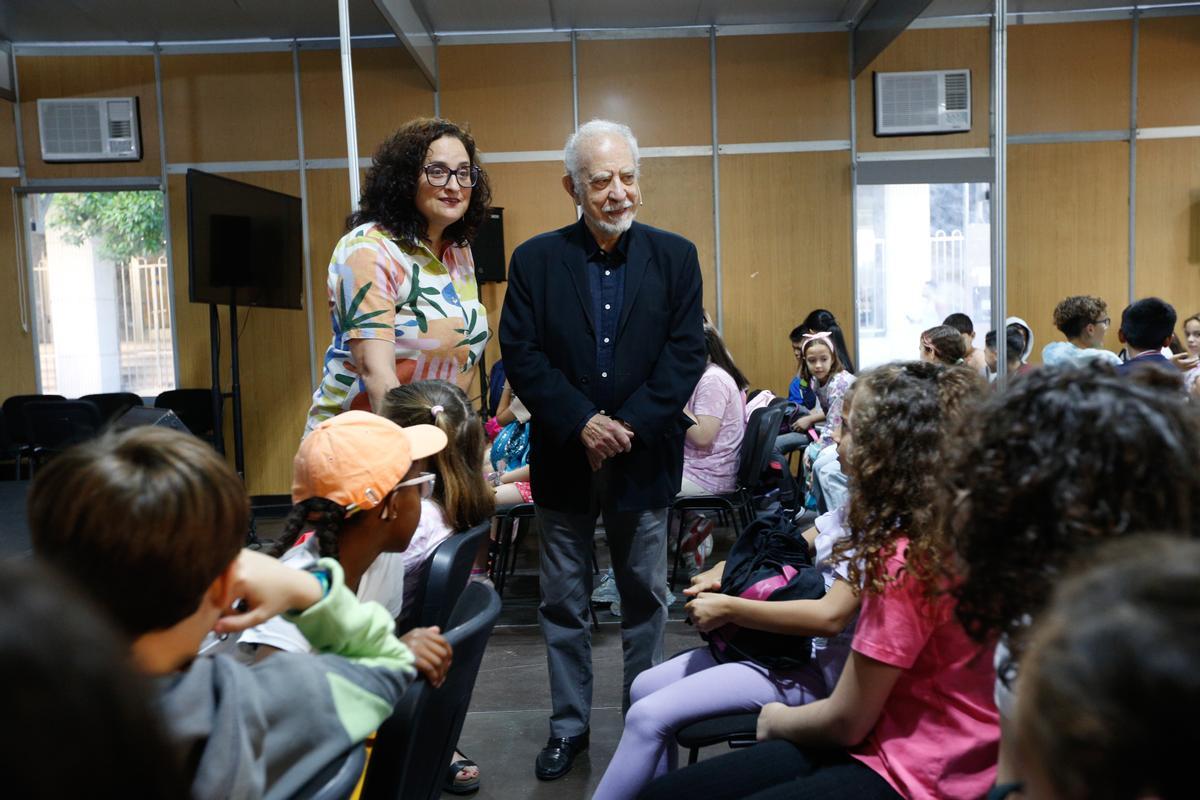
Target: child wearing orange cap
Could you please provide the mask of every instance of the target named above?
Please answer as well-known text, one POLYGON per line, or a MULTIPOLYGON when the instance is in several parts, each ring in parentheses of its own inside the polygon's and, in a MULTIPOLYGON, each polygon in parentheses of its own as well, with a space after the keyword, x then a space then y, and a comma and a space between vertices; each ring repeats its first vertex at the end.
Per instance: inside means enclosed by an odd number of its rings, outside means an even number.
MULTIPOLYGON (((446 448, 447 434, 432 425, 415 425, 405 428, 367 411, 347 411, 319 424, 302 442, 294 460, 292 495, 294 506, 271 553, 293 568, 306 569, 321 558, 334 558, 342 565, 347 586, 362 602, 375 601, 385 607, 393 619, 402 615, 405 568, 401 553, 408 548, 421 520, 423 502, 433 494, 436 475, 422 470, 428 458, 446 448), (403 487, 412 486, 420 502, 395 510, 385 501, 403 487), (378 506, 383 506, 378 513, 368 513, 378 506)), ((259 659, 274 651, 309 652, 309 641, 290 622, 277 617, 243 633, 238 644, 256 650, 259 659)))
MULTIPOLYGON (((35 554, 69 574, 127 635, 134 665, 155 679, 159 706, 180 765, 188 771, 193 798, 291 797, 385 719, 419 669, 434 685, 443 681, 450 662, 450 646, 434 632, 402 642, 392 634, 393 620, 381 606, 357 602, 336 559, 322 558, 305 571, 293 569, 261 553, 241 549, 248 528, 249 502, 239 478, 212 448, 195 437, 163 428, 144 427, 106 435, 72 448, 41 469, 29 495, 29 520, 35 554), (342 658, 279 657, 248 667, 226 656, 196 657, 203 637, 212 629, 226 634, 243 630, 283 613, 316 649, 342 658)), ((420 502, 411 463, 445 446, 440 431, 408 433, 392 424, 389 434, 394 456, 392 471, 381 477, 359 475, 353 496, 357 512, 386 519, 396 539, 411 536, 420 502)), ((320 428, 311 435, 299 468, 316 487, 348 454, 320 428)))
MULTIPOLYGON (((302 443, 295 459, 292 496, 295 505, 272 552, 291 567, 306 568, 322 557, 337 558, 345 571, 347 584, 362 601, 381 603, 396 620, 414 612, 404 606, 423 576, 425 563, 437 545, 457 529, 465 529, 490 517, 494 506, 493 496, 477 467, 484 440, 481 424, 460 389, 443 381, 423 381, 391 390, 384 407, 406 406, 402 399, 419 390, 421 413, 375 415, 364 411, 347 411, 319 425, 302 443), (421 504, 403 517, 363 514, 392 484, 418 486, 421 504), (396 434, 402 433, 414 442, 413 478, 397 483, 405 474, 398 471, 396 434), (474 448, 475 454, 467 458, 463 451, 474 448)), ((259 660, 276 651, 308 652, 311 646, 296 626, 278 617, 242 634, 238 645, 255 651, 259 660)), ((446 789, 458 793, 475 790, 480 783, 478 766, 465 757, 452 759, 446 789)), ((402 639, 428 636, 433 629, 412 629, 402 639)))

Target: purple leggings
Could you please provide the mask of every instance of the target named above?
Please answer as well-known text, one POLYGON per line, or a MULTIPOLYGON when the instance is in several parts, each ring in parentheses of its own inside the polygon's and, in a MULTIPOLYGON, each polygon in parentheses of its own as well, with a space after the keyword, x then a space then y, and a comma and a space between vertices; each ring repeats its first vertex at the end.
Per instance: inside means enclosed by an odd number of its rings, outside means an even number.
POLYGON ((635 797, 652 779, 676 768, 677 752, 674 736, 679 729, 693 722, 721 715, 754 711, 771 702, 781 702, 791 706, 801 705, 826 696, 828 692, 823 678, 816 666, 790 671, 773 671, 752 662, 717 663, 706 646, 683 653, 640 674, 631 687, 631 702, 620 743, 594 795, 592 800, 622 800, 635 797))

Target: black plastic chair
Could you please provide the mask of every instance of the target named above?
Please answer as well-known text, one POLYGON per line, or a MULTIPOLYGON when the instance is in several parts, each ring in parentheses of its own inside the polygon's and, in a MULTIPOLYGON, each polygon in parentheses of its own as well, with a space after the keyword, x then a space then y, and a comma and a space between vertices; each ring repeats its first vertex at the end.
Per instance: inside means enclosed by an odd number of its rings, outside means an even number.
POLYGON ((366 763, 366 747, 361 743, 352 748, 343 759, 332 762, 297 792, 295 796, 316 800, 349 800, 358 784, 366 763))
POLYGON ((36 470, 45 459, 73 445, 96 436, 103 424, 99 409, 91 402, 83 400, 63 400, 46 402, 28 402, 23 408, 32 441, 32 472, 36 470))
POLYGON ((15 395, 8 398, 2 403, 2 411, 15 455, 16 465, 16 478, 21 479, 21 465, 23 459, 28 459, 32 466, 33 446, 32 438, 23 408, 29 403, 36 402, 66 401, 64 396, 53 394, 33 394, 31 395, 15 395))
POLYGON ((749 747, 756 743, 758 712, 727 715, 697 721, 680 729, 676 734, 676 741, 678 745, 689 750, 688 765, 696 763, 700 748, 724 742, 729 744, 730 748, 749 747))
POLYGON ((735 491, 728 493, 675 498, 668 513, 668 531, 672 530, 677 517, 681 523, 677 526, 675 556, 670 581, 670 589, 675 587, 682 558, 681 544, 685 533, 682 518, 685 511, 714 511, 725 515, 733 521, 736 534, 740 535, 743 527, 753 521, 755 495, 761 484, 787 405, 786 399, 778 398, 765 407, 753 410, 747 425, 739 455, 739 466, 735 491))
POLYGON ((529 525, 535 518, 535 507, 533 503, 521 503, 498 511, 497 515, 498 527, 495 556, 492 561, 492 569, 491 578, 499 595, 503 595, 507 575, 515 571, 517 547, 519 532, 518 521, 526 520, 529 525))
POLYGON ((19 469, 20 465, 20 452, 17 446, 12 440, 9 433, 7 423, 4 417, 2 410, 0 410, 0 460, 6 461, 10 461, 16 466, 17 472, 14 476, 16 480, 20 479, 19 469))
POLYGON ((78 399, 91 402, 96 405, 100 412, 104 424, 110 423, 119 417, 132 407, 144 405, 143 400, 139 395, 131 392, 114 392, 84 395, 78 399))
POLYGON ((470 577, 470 572, 480 545, 490 532, 490 522, 485 522, 461 533, 453 534, 437 546, 428 560, 424 578, 413 597, 411 609, 406 608, 405 613, 397 622, 397 633, 403 633, 415 627, 439 626, 445 631, 450 616, 470 577))
POLYGON ((163 392, 155 398, 154 407, 168 409, 174 412, 193 434, 216 445, 215 424, 212 403, 212 394, 210 389, 177 389, 163 392))
POLYGON ((453 660, 444 684, 435 689, 419 678, 402 697, 391 717, 379 726, 361 797, 365 800, 427 800, 440 797, 450 759, 458 741, 485 649, 501 608, 501 600, 494 590, 482 583, 473 582, 466 587, 454 609, 445 637, 453 648, 453 660))

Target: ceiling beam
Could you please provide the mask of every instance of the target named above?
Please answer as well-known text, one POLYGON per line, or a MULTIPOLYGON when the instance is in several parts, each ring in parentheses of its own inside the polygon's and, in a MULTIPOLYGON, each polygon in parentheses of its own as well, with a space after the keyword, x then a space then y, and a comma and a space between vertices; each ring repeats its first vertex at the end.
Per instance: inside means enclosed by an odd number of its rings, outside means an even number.
POLYGON ((853 49, 854 57, 852 73, 855 78, 929 6, 932 0, 875 0, 853 29, 853 49))
POLYGON ((422 16, 423 8, 419 7, 419 0, 374 0, 375 5, 403 45, 407 49, 433 89, 437 89, 437 70, 434 38, 422 16))

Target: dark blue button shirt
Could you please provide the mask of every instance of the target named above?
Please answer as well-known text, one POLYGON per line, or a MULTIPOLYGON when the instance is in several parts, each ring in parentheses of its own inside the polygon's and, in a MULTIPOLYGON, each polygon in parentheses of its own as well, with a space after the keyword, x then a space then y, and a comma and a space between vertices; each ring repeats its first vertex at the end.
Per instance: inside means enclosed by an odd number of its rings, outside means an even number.
POLYGON ((615 340, 623 303, 625 276, 624 266, 627 258, 628 236, 623 234, 611 252, 605 253, 593 240, 588 259, 588 280, 592 303, 592 317, 595 325, 596 347, 596 369, 595 380, 599 381, 596 397, 601 412, 612 415, 613 382, 615 378, 615 340))

